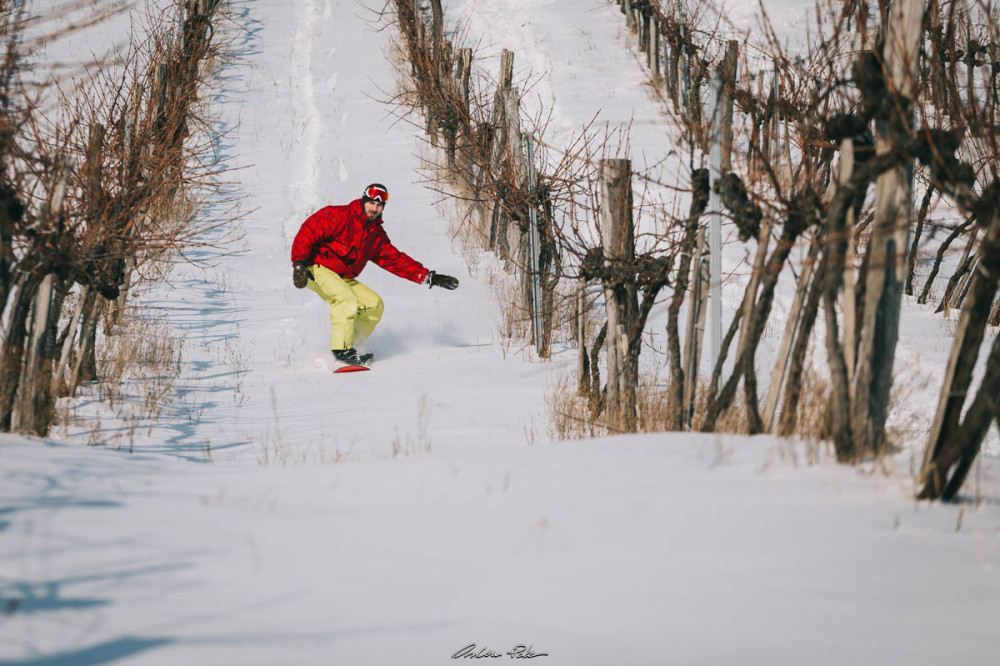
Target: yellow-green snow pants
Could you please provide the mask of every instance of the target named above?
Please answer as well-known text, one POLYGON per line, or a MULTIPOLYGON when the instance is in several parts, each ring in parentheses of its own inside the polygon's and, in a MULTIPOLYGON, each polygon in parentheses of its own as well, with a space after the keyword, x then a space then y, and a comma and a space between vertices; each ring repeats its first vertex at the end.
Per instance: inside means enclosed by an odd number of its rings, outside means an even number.
POLYGON ((368 337, 381 319, 384 309, 382 299, 370 288, 355 280, 342 278, 337 273, 317 264, 310 267, 312 278, 308 280, 307 286, 329 304, 329 313, 331 328, 331 336, 330 349, 341 350, 353 347, 356 339, 362 340, 368 337))

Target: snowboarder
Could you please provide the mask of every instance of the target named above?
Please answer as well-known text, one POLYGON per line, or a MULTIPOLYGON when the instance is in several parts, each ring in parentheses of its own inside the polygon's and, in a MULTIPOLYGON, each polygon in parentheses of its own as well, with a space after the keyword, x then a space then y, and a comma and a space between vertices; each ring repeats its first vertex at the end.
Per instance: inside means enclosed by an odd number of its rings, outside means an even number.
POLYGON ((298 289, 308 287, 329 304, 331 331, 330 347, 335 360, 344 365, 369 365, 374 357, 371 353, 359 354, 354 346, 356 340, 367 338, 381 319, 384 309, 382 300, 373 290, 356 280, 368 262, 372 261, 387 271, 416 283, 453 290, 459 286, 456 278, 429 270, 420 263, 394 247, 383 228, 382 212, 388 200, 388 193, 385 185, 374 183, 365 188, 362 197, 342 206, 326 206, 310 216, 302 225, 292 244, 293 285, 298 289))

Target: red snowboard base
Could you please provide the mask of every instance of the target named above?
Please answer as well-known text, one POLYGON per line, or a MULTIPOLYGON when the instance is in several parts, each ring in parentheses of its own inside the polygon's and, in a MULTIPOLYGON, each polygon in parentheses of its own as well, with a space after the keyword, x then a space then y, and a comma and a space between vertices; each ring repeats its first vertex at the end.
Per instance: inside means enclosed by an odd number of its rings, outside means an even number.
POLYGON ((337 373, 344 373, 366 371, 370 370, 370 368, 366 366, 356 365, 349 365, 338 368, 332 372, 337 373))

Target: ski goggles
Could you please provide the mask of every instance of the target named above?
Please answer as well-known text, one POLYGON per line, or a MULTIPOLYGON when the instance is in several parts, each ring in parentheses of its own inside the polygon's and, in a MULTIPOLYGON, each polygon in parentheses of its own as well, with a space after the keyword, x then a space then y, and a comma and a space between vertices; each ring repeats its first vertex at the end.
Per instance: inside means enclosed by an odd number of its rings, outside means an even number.
POLYGON ((376 201, 385 205, 388 200, 388 193, 386 189, 375 185, 370 185, 365 192, 365 196, 370 200, 376 201))

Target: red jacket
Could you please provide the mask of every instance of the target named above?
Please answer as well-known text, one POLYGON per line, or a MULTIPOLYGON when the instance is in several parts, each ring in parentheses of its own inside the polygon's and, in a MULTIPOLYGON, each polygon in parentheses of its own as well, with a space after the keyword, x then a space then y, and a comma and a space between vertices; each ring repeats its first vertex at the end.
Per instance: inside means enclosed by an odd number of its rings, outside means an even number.
POLYGON ((304 261, 311 265, 318 264, 330 269, 345 279, 354 279, 359 275, 369 261, 373 261, 382 268, 396 275, 421 284, 429 272, 424 266, 393 246, 382 226, 382 217, 368 223, 360 198, 344 206, 327 206, 314 213, 303 223, 292 244, 291 261, 304 261))

